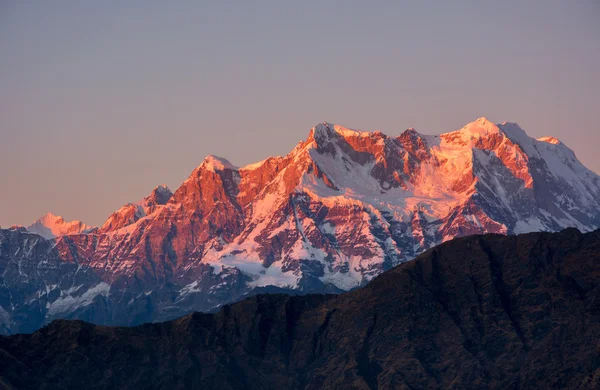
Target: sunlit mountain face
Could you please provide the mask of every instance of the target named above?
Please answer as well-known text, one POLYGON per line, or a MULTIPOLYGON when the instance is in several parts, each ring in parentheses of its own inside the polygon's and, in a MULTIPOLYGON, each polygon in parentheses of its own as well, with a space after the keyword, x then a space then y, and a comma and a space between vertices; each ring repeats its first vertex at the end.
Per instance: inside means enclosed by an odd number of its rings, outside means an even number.
POLYGON ((290 293, 342 292, 366 285, 372 278, 436 245, 456 237, 484 233, 516 234, 537 231, 557 231, 571 226, 585 232, 600 227, 600 177, 583 166, 565 144, 551 136, 533 140, 515 123, 494 124, 483 117, 456 131, 436 136, 423 135, 412 128, 393 138, 380 132, 363 132, 328 123, 318 124, 288 155, 269 158, 244 167, 236 167, 224 159, 209 155, 174 193, 160 185, 145 199, 122 206, 101 227, 91 227, 77 221, 71 223, 50 214, 27 228, 0 230, 0 328, 3 333, 30 332, 56 318, 77 318, 101 324, 128 325, 173 318, 195 311, 207 311, 261 291, 282 291, 290 293))

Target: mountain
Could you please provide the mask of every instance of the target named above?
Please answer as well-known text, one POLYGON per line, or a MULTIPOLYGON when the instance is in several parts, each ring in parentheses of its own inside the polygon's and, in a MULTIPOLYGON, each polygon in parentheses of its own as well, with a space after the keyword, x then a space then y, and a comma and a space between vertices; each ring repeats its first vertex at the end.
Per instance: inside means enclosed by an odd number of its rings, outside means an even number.
POLYGON ((33 334, 0 337, 0 383, 9 388, 96 388, 317 389, 472 389, 548 389, 552 388, 595 389, 600 388, 600 363, 598 345, 600 328, 600 231, 583 234, 573 228, 557 233, 532 233, 518 236, 488 235, 459 238, 427 251, 414 261, 402 264, 376 278, 364 288, 340 295, 310 295, 306 296, 260 295, 223 308, 216 314, 191 314, 175 321, 128 328, 96 326, 79 321, 56 321, 33 334))
POLYGON ((146 200, 128 205, 111 215, 100 229, 84 234, 70 234, 47 240, 17 229, 0 230, 0 319, 0 328, 5 333, 30 332, 57 318, 77 318, 100 324, 129 325, 175 318, 196 310, 207 311, 261 291, 281 290, 303 293, 338 293, 366 285, 374 277, 436 245, 456 237, 484 233, 515 234, 540 230, 557 231, 571 226, 586 232, 600 227, 600 177, 583 166, 565 144, 553 138, 532 139, 514 123, 495 124, 482 117, 459 130, 437 136, 423 135, 410 128, 395 138, 379 132, 362 132, 327 123, 318 124, 289 154, 239 168, 222 158, 209 155, 172 195, 165 186, 157 188, 146 200))
POLYGON ((30 226, 26 227, 27 231, 37 234, 47 239, 53 238, 66 235, 85 233, 92 231, 94 227, 86 225, 80 221, 66 221, 61 217, 48 212, 47 214, 41 217, 30 226))

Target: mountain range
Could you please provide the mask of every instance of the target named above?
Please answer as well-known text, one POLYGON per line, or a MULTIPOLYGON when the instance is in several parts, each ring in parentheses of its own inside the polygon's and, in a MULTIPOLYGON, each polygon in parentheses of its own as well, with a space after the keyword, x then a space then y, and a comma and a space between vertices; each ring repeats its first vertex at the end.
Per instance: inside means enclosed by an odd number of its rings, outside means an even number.
POLYGON ((0 387, 52 389, 63 388, 177 389, 182 388, 227 389, 594 389, 600 388, 600 283, 600 230, 584 234, 572 228, 558 233, 533 233, 515 236, 489 234, 458 238, 429 250, 415 259, 380 275, 363 288, 340 295, 309 295, 297 297, 280 294, 259 295, 225 307, 215 314, 194 313, 174 321, 130 327, 102 327, 79 321, 58 320, 30 335, 0 336, 0 387))
POLYGON ((553 137, 531 138, 516 123, 495 124, 482 117, 460 129, 440 135, 423 135, 410 128, 398 136, 353 130, 329 123, 320 123, 286 156, 274 157, 239 168, 222 158, 209 155, 173 193, 165 186, 156 187, 146 198, 119 208, 99 227, 90 227, 78 221, 68 222, 49 214, 27 228, 0 229, 0 332, 7 334, 34 331, 56 318, 80 319, 105 325, 132 325, 175 318, 193 311, 209 311, 259 292, 316 293, 337 293, 361 287, 385 271, 411 259, 434 246, 457 237, 485 233, 516 234, 537 231, 558 231, 572 226, 585 233, 600 228, 600 177, 582 165, 566 145, 553 137))

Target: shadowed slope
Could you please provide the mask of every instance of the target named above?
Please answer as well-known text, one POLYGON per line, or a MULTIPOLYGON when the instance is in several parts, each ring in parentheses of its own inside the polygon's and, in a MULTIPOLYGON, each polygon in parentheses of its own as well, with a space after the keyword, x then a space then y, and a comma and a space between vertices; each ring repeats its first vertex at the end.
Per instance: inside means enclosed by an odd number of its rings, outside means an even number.
POLYGON ((394 389, 457 388, 597 388, 600 384, 600 231, 585 234, 569 229, 558 233, 534 233, 518 236, 485 235, 455 239, 426 252, 414 261, 403 264, 378 277, 365 288, 337 296, 317 295, 294 297, 279 295, 260 295, 223 308, 216 314, 193 314, 175 321, 129 328, 100 327, 77 321, 57 321, 33 334, 0 338, 0 383, 28 387, 48 388, 65 387, 175 388, 192 387, 228 389, 245 388, 257 389, 280 388, 315 389, 321 388, 394 389))

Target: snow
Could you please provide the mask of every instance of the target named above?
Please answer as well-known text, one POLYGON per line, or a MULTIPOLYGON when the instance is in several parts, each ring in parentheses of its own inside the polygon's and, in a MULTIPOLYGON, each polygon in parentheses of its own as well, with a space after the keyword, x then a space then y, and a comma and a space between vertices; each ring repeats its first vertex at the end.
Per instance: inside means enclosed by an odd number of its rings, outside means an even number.
POLYGON ((525 220, 519 220, 513 229, 515 234, 520 234, 538 231, 547 231, 548 227, 537 217, 533 217, 525 220))
POLYGON ((78 290, 81 286, 76 288, 61 292, 61 296, 53 302, 48 304, 48 315, 53 316, 62 313, 73 311, 91 304, 98 295, 104 296, 108 296, 111 286, 105 282, 101 282, 96 285, 88 289, 82 294, 78 296, 70 295, 78 290))
POLYGON ((589 185, 597 181, 598 175, 586 168, 576 157, 573 151, 563 143, 552 137, 543 137, 539 140, 528 137, 524 130, 514 123, 505 122, 499 126, 507 136, 519 144, 531 160, 531 158, 543 161, 551 174, 562 181, 566 182, 577 190, 579 197, 579 203, 589 207, 598 205, 598 192, 590 191, 589 185))
POLYGON ((198 288, 199 282, 197 281, 193 281, 193 282, 184 286, 179 292, 180 296, 199 292, 202 291, 198 288))
POLYGON ((330 127, 334 129, 334 131, 344 137, 370 137, 374 134, 373 133, 364 131, 360 131, 352 129, 346 128, 342 126, 332 124, 328 124, 330 127))
POLYGON ((537 139, 538 141, 552 144, 557 145, 561 144, 561 141, 554 137, 549 136, 545 136, 537 139))
POLYGON ((209 155, 203 160, 202 166, 207 169, 214 172, 218 171, 222 171, 226 169, 236 170, 239 169, 224 158, 218 157, 213 155, 209 155))
POLYGON ((262 261, 255 251, 251 251, 242 249, 233 249, 236 245, 231 245, 228 250, 222 252, 234 252, 237 254, 226 253, 222 254, 214 253, 208 255, 208 259, 202 261, 212 266, 216 274, 220 274, 226 267, 235 267, 246 275, 252 278, 251 287, 267 286, 271 285, 286 288, 292 288, 296 287, 300 276, 296 275, 291 272, 283 272, 283 262, 279 261, 272 264, 268 268, 263 266, 262 261))
POLYGON ((479 138, 493 134, 499 134, 500 130, 498 126, 484 117, 480 117, 475 121, 468 124, 461 129, 455 132, 446 134, 457 134, 461 136, 464 140, 469 140, 475 138, 479 138))
POLYGON ((86 225, 79 221, 66 221, 61 217, 53 214, 49 212, 37 220, 31 225, 26 228, 29 232, 37 234, 47 239, 50 239, 64 235, 85 233, 94 227, 86 225))

